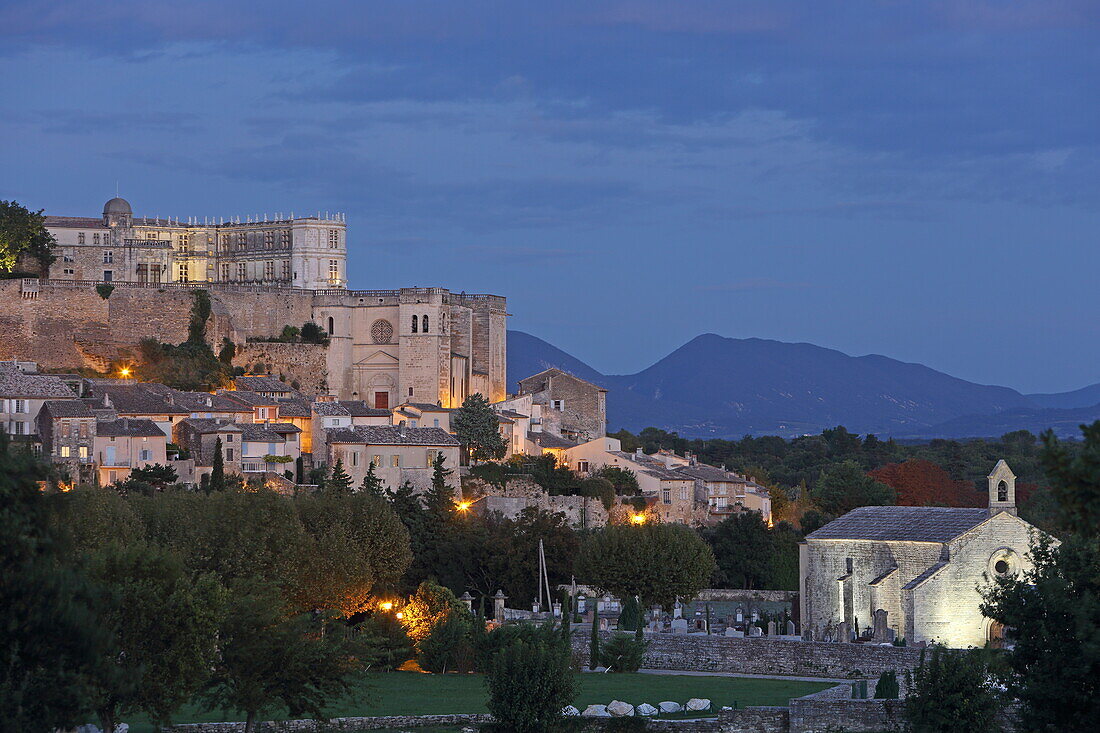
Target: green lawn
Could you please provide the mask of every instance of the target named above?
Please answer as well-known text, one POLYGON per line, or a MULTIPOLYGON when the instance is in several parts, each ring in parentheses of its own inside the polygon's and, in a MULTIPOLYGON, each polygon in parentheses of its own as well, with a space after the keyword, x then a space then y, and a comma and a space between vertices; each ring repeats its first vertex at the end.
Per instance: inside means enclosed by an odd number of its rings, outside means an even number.
MULTIPOLYGON (((663 700, 684 702, 691 697, 710 698, 716 707, 727 705, 785 705, 790 698, 810 694, 830 687, 832 683, 682 675, 621 674, 587 673, 579 675, 579 692, 574 704, 581 709, 590 704, 610 702, 617 698, 636 705, 646 701, 654 705, 663 700)), ((331 717, 433 714, 487 712, 484 681, 482 675, 433 675, 407 672, 369 674, 364 683, 330 710, 331 717)), ((243 719, 242 715, 229 712, 208 712, 186 707, 177 716, 176 722, 211 722, 243 719)), ((147 733, 153 730, 150 725, 131 722, 134 733, 147 733)))

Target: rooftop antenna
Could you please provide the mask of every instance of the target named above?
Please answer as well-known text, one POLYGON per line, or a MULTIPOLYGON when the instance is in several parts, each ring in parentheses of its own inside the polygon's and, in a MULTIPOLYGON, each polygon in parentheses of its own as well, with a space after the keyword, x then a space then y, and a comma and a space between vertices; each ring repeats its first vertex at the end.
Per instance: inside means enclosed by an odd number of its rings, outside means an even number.
POLYGON ((119 183, 117 179, 116 180, 116 198, 120 197, 119 196, 119 183))

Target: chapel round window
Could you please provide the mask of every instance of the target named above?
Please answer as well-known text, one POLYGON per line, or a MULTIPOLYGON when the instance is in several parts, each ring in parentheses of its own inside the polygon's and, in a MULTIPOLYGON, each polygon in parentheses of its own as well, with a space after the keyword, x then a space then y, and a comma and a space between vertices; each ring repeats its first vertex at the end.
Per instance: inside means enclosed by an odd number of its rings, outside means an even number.
POLYGON ((380 344, 390 344, 393 336, 393 328, 389 321, 383 319, 379 319, 374 322, 371 327, 371 336, 373 343, 380 344))
POLYGON ((995 571, 999 574, 1002 575, 1006 574, 1009 571, 1010 567, 1009 563, 1006 560, 1002 559, 996 562, 994 566, 995 571))

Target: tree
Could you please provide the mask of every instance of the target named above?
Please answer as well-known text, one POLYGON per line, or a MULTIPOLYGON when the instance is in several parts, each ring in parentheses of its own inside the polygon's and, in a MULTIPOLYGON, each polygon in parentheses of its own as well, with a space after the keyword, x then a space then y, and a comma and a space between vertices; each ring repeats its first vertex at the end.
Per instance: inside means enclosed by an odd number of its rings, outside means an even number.
POLYGON ((470 640, 471 622, 469 614, 462 608, 452 608, 445 616, 432 624, 427 635, 416 644, 417 660, 422 669, 434 673, 444 673, 448 670, 457 671, 470 671, 473 663, 474 653, 470 640))
POLYGON ((637 478, 632 470, 616 466, 605 465, 593 472, 592 476, 605 479, 611 483, 616 494, 631 496, 639 493, 639 486, 637 478))
POLYGON ((110 649, 110 637, 95 618, 99 592, 70 562, 75 555, 64 549, 48 513, 48 500, 37 484, 50 476, 47 467, 26 451, 12 449, 7 435, 0 430, 0 623, 0 647, 3 651, 3 662, 0 666, 0 720, 10 730, 49 730, 72 727, 88 711, 85 681, 96 662, 110 649))
POLYGON ((1042 731, 1082 731, 1091 729, 1094 716, 1100 714, 1100 702, 1095 693, 1095 678, 1100 665, 1100 650, 1094 641, 1100 637, 1100 513, 1094 503, 1100 496, 1100 421, 1083 428, 1084 442, 1074 454, 1049 433, 1043 436, 1042 459, 1061 513, 1060 523, 1071 531, 1059 546, 1050 536, 1040 535, 1028 556, 1033 566, 1018 576, 1008 575, 996 577, 984 591, 983 613, 1004 627, 1014 643, 1009 659, 1014 675, 1009 677, 1009 692, 1022 703, 1021 717, 1022 729, 1042 731))
POLYGON ((162 489, 171 484, 175 483, 178 477, 175 469, 169 465, 151 464, 146 466, 134 468, 131 472, 130 479, 150 484, 156 488, 162 489))
POLYGON ((822 471, 817 483, 811 493, 815 502, 823 512, 836 516, 846 513, 857 507, 873 505, 891 505, 895 499, 895 491, 890 487, 867 475, 859 464, 853 460, 846 460, 822 471))
POLYGON ((36 259, 43 271, 57 259, 50 250, 56 243, 53 237, 45 227, 45 217, 42 210, 32 212, 15 201, 0 201, 0 272, 13 272, 21 255, 27 255, 36 259))
POLYGON ((641 525, 610 525, 592 534, 583 544, 577 562, 577 571, 586 581, 620 597, 638 596, 643 606, 658 604, 671 607, 677 597, 691 598, 707 585, 715 568, 715 558, 710 548, 696 533, 686 526, 673 524, 646 523, 641 525))
POLYGON ((373 497, 382 498, 385 494, 385 489, 383 481, 376 475, 374 461, 368 461, 367 471, 359 488, 360 492, 373 497))
POLYGON ((896 672, 892 670, 886 670, 881 673, 875 687, 874 699, 898 699, 900 695, 900 690, 896 672))
POLYGON ((745 512, 729 516, 704 534, 713 551, 717 567, 716 579, 721 587, 756 589, 767 588, 773 575, 772 561, 774 548, 771 533, 758 512, 745 512))
POLYGON ((307 714, 323 720, 326 705, 349 689, 349 681, 358 670, 353 654, 354 648, 336 628, 322 634, 323 620, 319 622, 308 615, 286 616, 282 608, 282 602, 277 592, 259 583, 236 588, 224 622, 219 630, 219 654, 202 697, 209 709, 230 709, 243 711, 246 716, 246 733, 254 733, 259 717, 283 707, 294 717, 307 714))
POLYGON ((212 468, 208 488, 208 492, 224 492, 227 487, 224 469, 224 462, 222 441, 220 437, 216 437, 214 447, 212 462, 212 468))
POLYGON ((869 475, 877 480, 890 486, 896 491, 898 505, 907 506, 985 507, 986 499, 983 493, 976 490, 972 482, 955 480, 941 467, 925 459, 910 459, 900 463, 891 463, 871 471, 869 475))
POLYGON ((618 621, 618 625, 621 630, 636 630, 642 623, 642 612, 636 597, 632 596, 628 596, 623 599, 620 615, 618 621))
POLYGON ((227 366, 232 366, 232 361, 236 354, 236 347, 233 341, 227 337, 223 337, 220 349, 218 353, 218 360, 227 366))
POLYGON ((306 322, 302 327, 300 331, 300 337, 303 343, 326 344, 329 342, 329 335, 317 324, 313 322, 306 322))
POLYGON ((300 333, 300 328, 288 324, 283 327, 279 337, 279 341, 289 343, 293 343, 298 340, 300 333))
POLYGON ((335 495, 346 496, 351 493, 352 485, 352 480, 343 467, 342 460, 338 458, 333 467, 333 471, 330 477, 325 481, 324 490, 335 495))
POLYGON ((116 650, 101 657, 85 683, 103 730, 113 730, 120 714, 144 711, 155 723, 167 724, 172 713, 195 693, 213 661, 216 635, 226 596, 214 575, 191 576, 178 556, 156 546, 111 544, 89 555, 89 577, 112 592, 111 602, 102 607, 98 622, 112 634, 116 650))
POLYGON ((562 708, 571 703, 576 693, 576 680, 570 668, 571 650, 550 624, 540 626, 526 625, 497 629, 491 636, 502 634, 508 636, 491 658, 486 677, 489 694, 488 708, 503 730, 519 733, 544 733, 552 729, 560 718, 562 708))
POLYGON ((431 485, 425 493, 424 500, 425 507, 429 513, 439 517, 449 519, 455 510, 454 491, 448 481, 448 477, 454 472, 445 468, 445 460, 443 452, 438 452, 432 462, 432 474, 431 485))
POLYGON ((595 670, 599 665, 601 660, 600 645, 599 617, 594 604, 590 634, 589 659, 589 670, 595 670))
POLYGON ((381 499, 364 494, 338 495, 327 492, 296 497, 293 503, 307 539, 299 574, 288 595, 294 607, 303 610, 324 609, 345 617, 364 611, 380 588, 389 589, 395 585, 411 562, 407 531, 389 504, 381 499))
POLYGON ((451 424, 454 433, 467 453, 473 460, 490 460, 504 458, 506 447, 499 431, 498 417, 491 408, 488 400, 478 392, 466 398, 461 407, 452 416, 451 424))
POLYGON ((648 642, 632 635, 624 634, 615 634, 600 647, 600 656, 602 665, 612 672, 637 672, 642 666, 645 652, 648 646, 648 642))
POLYGON ((958 730, 973 733, 991 733, 1002 729, 997 718, 1001 708, 999 696, 992 687, 984 660, 978 650, 950 650, 935 644, 929 657, 922 651, 920 665, 909 673, 908 693, 906 698, 905 715, 913 733, 953 733, 958 730))

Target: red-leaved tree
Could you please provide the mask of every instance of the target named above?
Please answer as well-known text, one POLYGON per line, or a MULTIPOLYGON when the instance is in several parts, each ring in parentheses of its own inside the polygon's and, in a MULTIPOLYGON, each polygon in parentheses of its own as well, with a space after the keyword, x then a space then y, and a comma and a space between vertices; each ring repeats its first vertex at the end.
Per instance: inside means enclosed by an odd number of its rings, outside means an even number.
POLYGON ((952 479, 949 473, 938 465, 927 460, 912 459, 899 463, 891 463, 869 472, 871 476, 895 489, 898 505, 919 506, 985 507, 989 501, 986 493, 975 488, 972 482, 952 479))

